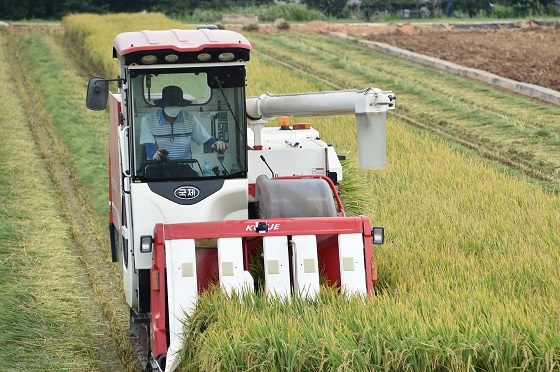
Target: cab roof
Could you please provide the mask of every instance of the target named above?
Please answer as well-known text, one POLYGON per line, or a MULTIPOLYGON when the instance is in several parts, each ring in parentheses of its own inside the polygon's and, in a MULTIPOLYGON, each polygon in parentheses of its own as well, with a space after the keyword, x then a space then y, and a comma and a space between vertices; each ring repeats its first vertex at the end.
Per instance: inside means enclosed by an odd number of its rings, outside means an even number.
POLYGON ((122 56, 132 53, 141 51, 164 50, 174 50, 178 52, 194 52, 209 48, 239 48, 251 50, 252 46, 244 36, 234 31, 214 29, 204 29, 190 30, 172 29, 156 31, 146 30, 134 32, 128 32, 117 35, 114 41, 113 57, 122 56))

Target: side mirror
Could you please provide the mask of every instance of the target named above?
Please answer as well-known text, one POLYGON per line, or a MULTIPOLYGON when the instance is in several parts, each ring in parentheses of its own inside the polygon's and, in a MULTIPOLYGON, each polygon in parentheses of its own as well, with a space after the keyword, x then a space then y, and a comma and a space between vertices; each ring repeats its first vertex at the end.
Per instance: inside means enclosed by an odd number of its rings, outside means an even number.
POLYGON ((94 77, 89 80, 87 91, 86 102, 86 107, 89 109, 98 111, 106 108, 107 101, 108 97, 109 88, 108 84, 108 80, 98 77, 94 77))

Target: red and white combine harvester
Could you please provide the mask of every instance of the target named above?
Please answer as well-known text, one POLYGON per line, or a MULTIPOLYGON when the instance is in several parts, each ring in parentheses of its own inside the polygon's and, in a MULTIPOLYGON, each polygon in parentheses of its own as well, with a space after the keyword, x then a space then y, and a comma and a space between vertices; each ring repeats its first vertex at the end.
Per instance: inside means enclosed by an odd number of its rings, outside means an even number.
POLYGON ((395 94, 377 88, 278 95, 266 93, 258 97, 245 97, 246 67, 252 47, 244 35, 203 25, 196 30, 143 31, 122 33, 115 38, 113 56, 120 63, 120 75, 115 79, 92 78, 88 85, 87 108, 103 110, 109 101, 110 112, 109 171, 109 223, 113 261, 121 263, 126 300, 131 310, 131 327, 143 329, 147 337, 149 365, 169 371, 177 368, 178 354, 182 347, 182 327, 186 318, 195 308, 198 296, 213 283, 218 283, 226 293, 255 291, 257 279, 249 271, 249 263, 260 263, 264 269, 264 290, 270 295, 285 298, 292 296, 315 297, 323 283, 340 288, 341 293, 372 295, 377 274, 371 244, 383 243, 383 228, 372 228, 366 216, 346 217, 336 186, 342 181, 342 167, 335 150, 320 139, 319 133, 307 124, 264 128, 266 122, 280 116, 304 117, 349 114, 356 116, 360 164, 362 168, 384 168, 386 161, 386 112, 395 106, 395 94), (109 93, 109 81, 118 81, 118 94, 109 93))

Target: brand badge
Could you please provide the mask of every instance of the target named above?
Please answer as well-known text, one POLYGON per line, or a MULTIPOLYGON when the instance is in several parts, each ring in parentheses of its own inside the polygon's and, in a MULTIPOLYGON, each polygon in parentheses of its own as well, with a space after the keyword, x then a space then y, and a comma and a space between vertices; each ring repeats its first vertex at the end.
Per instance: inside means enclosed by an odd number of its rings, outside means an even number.
POLYGON ((193 186, 182 186, 176 189, 175 188, 174 194, 177 198, 185 200, 186 199, 194 199, 200 195, 200 190, 197 188, 193 186))

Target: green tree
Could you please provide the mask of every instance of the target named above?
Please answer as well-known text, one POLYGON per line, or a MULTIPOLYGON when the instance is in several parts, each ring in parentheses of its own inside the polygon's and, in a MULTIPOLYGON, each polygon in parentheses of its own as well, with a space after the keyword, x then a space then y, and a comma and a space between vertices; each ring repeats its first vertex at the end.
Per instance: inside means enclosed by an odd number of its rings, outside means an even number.
POLYGON ((304 3, 310 8, 317 9, 326 15, 330 17, 335 17, 339 18, 343 16, 347 1, 345 0, 305 0, 304 3))
POLYGON ((2 18, 9 20, 34 19, 59 19, 67 14, 75 12, 97 12, 108 11, 110 8, 106 1, 96 0, 6 0, 0 0, 0 14, 2 18))
POLYGON ((29 7, 29 0, 22 0, 18 1, 8 0, 0 0, 0 14, 2 19, 9 20, 15 20, 26 19, 29 7))
POLYGON ((145 10, 150 10, 154 4, 157 4, 158 2, 151 0, 137 0, 133 1, 127 0, 112 0, 108 1, 100 0, 94 0, 94 5, 100 8, 105 9, 111 12, 139 12, 145 10))

